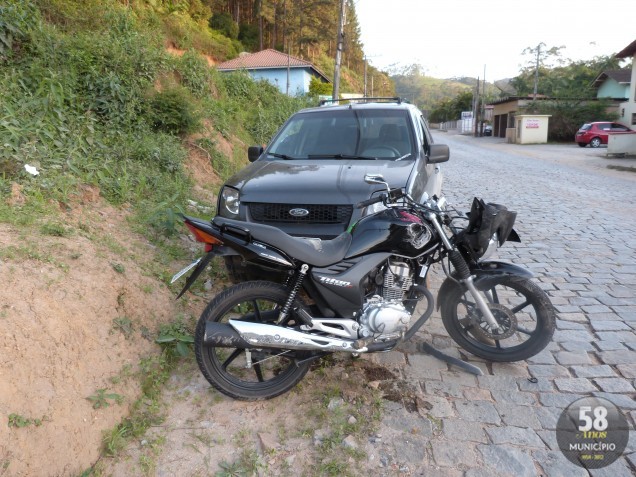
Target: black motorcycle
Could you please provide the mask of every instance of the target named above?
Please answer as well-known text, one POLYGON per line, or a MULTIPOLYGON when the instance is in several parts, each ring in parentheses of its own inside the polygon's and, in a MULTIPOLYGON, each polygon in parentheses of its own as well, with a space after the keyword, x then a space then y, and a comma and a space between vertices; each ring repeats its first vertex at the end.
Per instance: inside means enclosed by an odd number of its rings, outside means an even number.
MULTIPOLYGON (((487 360, 505 362, 523 360, 543 350, 551 339, 555 326, 555 311, 547 295, 531 280, 532 274, 518 265, 485 259, 507 240, 520 241, 512 227, 517 214, 502 206, 475 199, 467 216, 447 206, 444 199, 432 198, 418 204, 401 189, 390 189, 380 175, 366 175, 365 180, 372 184, 385 184, 387 191, 355 206, 370 211, 349 230, 331 240, 292 237, 274 227, 216 217, 210 222, 184 216, 184 222, 198 241, 205 243, 206 255, 174 276, 174 281, 195 267, 179 296, 187 290, 215 255, 240 254, 245 261, 271 271, 272 281, 253 281, 237 284, 218 294, 206 307, 197 324, 194 346, 199 367, 206 378, 217 390, 233 398, 251 400, 272 398, 288 391, 304 377, 312 361, 333 352, 364 353, 387 351, 414 335, 433 313, 434 299, 427 286, 427 275, 432 264, 441 263, 447 277, 438 291, 438 306, 446 331, 465 350, 487 360), (412 323, 413 314, 424 298, 425 311, 412 323)), ((434 355, 441 354, 429 346, 434 355)), ((458 365, 461 361, 448 357, 458 365)))

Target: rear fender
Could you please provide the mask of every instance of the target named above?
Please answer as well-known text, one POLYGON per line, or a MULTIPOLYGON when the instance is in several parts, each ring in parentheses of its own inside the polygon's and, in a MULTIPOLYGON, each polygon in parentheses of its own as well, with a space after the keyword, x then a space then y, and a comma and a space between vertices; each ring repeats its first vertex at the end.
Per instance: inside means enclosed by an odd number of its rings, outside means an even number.
MULTIPOLYGON (((471 273, 474 277, 474 284, 478 289, 480 284, 494 277, 507 276, 514 276, 528 278, 535 276, 528 270, 512 263, 495 261, 478 262, 479 268, 475 268, 471 269, 471 273)), ((447 278, 442 284, 438 293, 437 308, 439 310, 441 302, 456 288, 464 286, 454 278, 447 278)))

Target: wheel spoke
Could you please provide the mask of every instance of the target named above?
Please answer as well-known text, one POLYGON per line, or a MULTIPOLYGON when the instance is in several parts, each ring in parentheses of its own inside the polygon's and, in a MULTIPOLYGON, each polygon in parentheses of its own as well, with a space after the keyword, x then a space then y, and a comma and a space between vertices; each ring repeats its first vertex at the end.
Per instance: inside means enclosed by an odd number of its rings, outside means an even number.
POLYGON ((228 366, 244 351, 240 348, 236 348, 232 353, 224 362, 222 365, 223 370, 226 371, 228 366))
POLYGON ((500 303, 496 288, 493 287, 490 291, 491 293, 492 299, 492 303, 500 304, 498 303, 500 303))
POLYGON ((511 309, 512 313, 515 314, 526 307, 532 303, 528 300, 526 300, 526 301, 518 305, 511 309))
POLYGON ((256 374, 257 378, 259 382, 263 382, 264 380, 262 372, 261 366, 259 363, 255 363, 257 364, 254 364, 253 368, 256 374))
POLYGON ((501 345, 500 340, 495 340, 495 344, 497 349, 501 349, 501 345))
POLYGON ((258 321, 258 322, 262 322, 262 318, 261 316, 260 309, 256 300, 254 300, 253 299, 252 304, 254 308, 254 314, 255 314, 258 321))

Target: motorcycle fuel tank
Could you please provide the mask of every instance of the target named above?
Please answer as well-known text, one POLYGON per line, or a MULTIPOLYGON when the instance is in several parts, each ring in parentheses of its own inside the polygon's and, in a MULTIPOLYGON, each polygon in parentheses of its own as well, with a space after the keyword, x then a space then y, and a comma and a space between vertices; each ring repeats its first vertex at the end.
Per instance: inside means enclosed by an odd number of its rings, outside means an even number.
POLYGON ((369 253, 384 252, 413 258, 421 255, 427 245, 433 237, 433 229, 424 222, 416 215, 403 208, 389 208, 377 213, 366 216, 358 221, 351 230, 352 242, 346 258, 350 258, 369 253))

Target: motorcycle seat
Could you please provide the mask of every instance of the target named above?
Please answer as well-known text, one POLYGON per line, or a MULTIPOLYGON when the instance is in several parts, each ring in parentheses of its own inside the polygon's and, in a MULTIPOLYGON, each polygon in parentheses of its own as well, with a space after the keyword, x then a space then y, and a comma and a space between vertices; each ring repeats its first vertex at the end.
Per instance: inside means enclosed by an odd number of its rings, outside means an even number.
POLYGON ((216 216, 211 223, 220 228, 229 227, 243 231, 248 232, 252 239, 272 246, 284 252, 295 259, 312 266, 323 267, 339 262, 344 258, 350 246, 352 238, 347 231, 330 240, 324 240, 312 238, 293 237, 275 227, 262 224, 250 223, 216 216))

